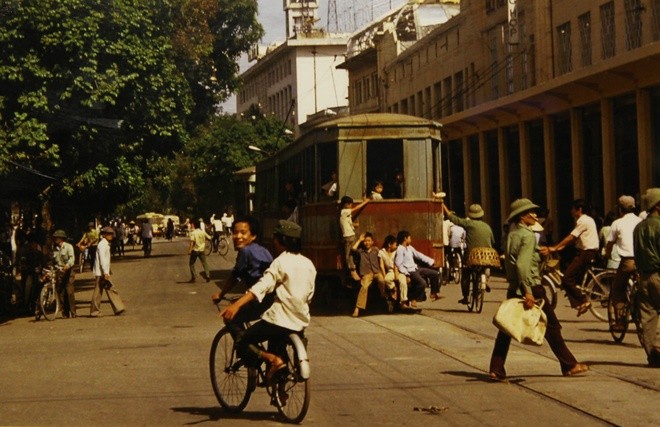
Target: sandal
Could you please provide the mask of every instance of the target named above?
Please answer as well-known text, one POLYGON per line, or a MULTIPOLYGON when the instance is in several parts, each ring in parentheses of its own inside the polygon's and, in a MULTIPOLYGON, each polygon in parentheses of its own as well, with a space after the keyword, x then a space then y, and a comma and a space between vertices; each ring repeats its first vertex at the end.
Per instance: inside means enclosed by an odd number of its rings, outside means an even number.
POLYGON ((577 317, 579 317, 584 314, 588 311, 591 305, 591 302, 585 302, 577 307, 577 317))
POLYGON ((287 364, 280 360, 280 362, 272 365, 271 366, 268 371, 266 377, 267 382, 271 385, 274 381, 274 377, 283 370, 287 368, 287 364))

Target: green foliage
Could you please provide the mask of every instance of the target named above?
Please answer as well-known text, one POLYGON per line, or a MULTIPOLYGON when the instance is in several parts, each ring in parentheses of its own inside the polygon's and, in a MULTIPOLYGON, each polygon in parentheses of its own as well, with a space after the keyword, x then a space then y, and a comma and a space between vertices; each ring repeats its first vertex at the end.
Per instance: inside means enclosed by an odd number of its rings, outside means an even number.
POLYGON ((261 112, 241 118, 227 115, 217 116, 209 124, 199 127, 177 160, 174 172, 172 194, 178 194, 172 199, 180 203, 176 207, 183 211, 188 211, 194 206, 201 215, 219 211, 233 203, 233 174, 240 169, 253 165, 264 157, 264 153, 249 150, 248 146, 252 145, 261 148, 267 153, 273 153, 290 142, 290 137, 284 134, 283 123, 273 116, 263 116, 261 112))
MULTIPOLYGON (((191 129, 209 120, 217 107, 237 86, 238 57, 262 36, 263 30, 256 20, 256 0, 0 0, 0 156, 58 177, 60 181, 53 193, 62 204, 70 200, 83 201, 82 210, 110 212, 117 206, 127 210, 140 208, 149 203, 168 203, 173 159, 186 142, 191 129)), ((0 176, 11 172, 10 164, 0 161, 0 176)))

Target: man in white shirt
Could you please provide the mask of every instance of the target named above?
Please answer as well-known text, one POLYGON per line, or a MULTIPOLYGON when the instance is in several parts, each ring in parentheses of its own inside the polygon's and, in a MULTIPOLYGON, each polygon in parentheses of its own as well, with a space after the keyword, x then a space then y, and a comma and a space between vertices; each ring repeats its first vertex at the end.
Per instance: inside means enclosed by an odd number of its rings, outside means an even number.
POLYGON ((309 325, 310 317, 309 307, 314 291, 316 272, 313 262, 301 254, 301 226, 290 221, 280 220, 274 231, 273 242, 275 250, 279 255, 265 271, 263 277, 255 284, 238 300, 222 311, 221 315, 226 322, 230 322, 243 306, 255 300, 262 301, 267 294, 275 292, 275 299, 271 307, 263 313, 260 321, 252 325, 241 335, 235 338, 238 355, 252 367, 261 360, 268 362, 270 367, 266 377, 270 381, 274 374, 287 367, 278 351, 282 346, 282 342, 290 333, 302 331, 309 325), (254 344, 269 340, 269 351, 260 351, 254 344))
POLYGON ((110 243, 114 237, 114 230, 110 227, 104 227, 101 231, 101 239, 98 245, 93 271, 95 278, 95 287, 92 295, 90 317, 101 317, 100 310, 103 290, 105 289, 112 308, 115 315, 120 315, 125 312, 125 307, 121 298, 113 285, 110 281, 111 255, 110 243))
POLYGON ((152 247, 153 231, 153 227, 147 218, 143 219, 141 235, 142 244, 145 257, 150 256, 152 247))
POLYGON ((635 200, 632 196, 624 195, 618 199, 618 209, 620 217, 612 223, 607 245, 606 248, 606 257, 608 260, 614 247, 621 258, 610 293, 610 297, 614 304, 615 310, 614 315, 617 320, 615 324, 609 326, 615 330, 620 330, 624 327, 619 320, 620 315, 626 299, 625 295, 627 283, 630 277, 636 270, 636 266, 634 258, 633 232, 635 227, 643 220, 634 214, 635 208, 635 200))
POLYGON ((558 245, 549 247, 549 252, 556 252, 561 250, 569 244, 574 244, 578 252, 565 271, 562 281, 562 286, 569 298, 572 307, 576 309, 578 317, 585 313, 589 308, 591 304, 578 288, 587 269, 592 262, 598 255, 599 243, 597 228, 594 219, 587 215, 588 209, 587 203, 582 199, 578 199, 573 201, 571 209, 571 215, 576 219, 576 226, 558 245))

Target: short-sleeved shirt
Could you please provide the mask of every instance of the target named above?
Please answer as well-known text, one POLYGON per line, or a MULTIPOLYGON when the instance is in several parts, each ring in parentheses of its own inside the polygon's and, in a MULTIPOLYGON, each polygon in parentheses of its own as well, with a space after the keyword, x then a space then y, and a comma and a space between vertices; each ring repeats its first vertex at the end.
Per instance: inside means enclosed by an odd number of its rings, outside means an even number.
POLYGON ((378 255, 379 259, 383 260, 384 267, 386 273, 394 270, 394 263, 396 251, 390 252, 385 248, 379 249, 378 255))
POLYGON ((599 241, 597 229, 595 222, 590 216, 583 214, 577 219, 575 228, 569 233, 577 239, 575 246, 577 249, 586 250, 598 250, 599 246, 599 241))
POLYGON ((202 230, 197 228, 192 231, 190 235, 190 239, 193 243, 193 247, 192 250, 196 252, 201 252, 205 251, 207 234, 202 230))
POLYGON ((360 256, 359 271, 359 275, 363 276, 370 273, 379 273, 380 271, 379 258, 378 253, 379 249, 375 246, 372 246, 368 251, 363 248, 358 249, 357 252, 360 256))
POLYGON ((452 224, 450 230, 449 246, 453 248, 460 248, 464 246, 466 237, 466 232, 464 228, 455 224, 452 224))
POLYGON ((340 215, 340 226, 342 233, 342 237, 350 237, 355 236, 355 230, 353 226, 352 214, 350 208, 346 208, 341 210, 340 215))
POLYGON ((300 254, 295 254, 285 251, 276 258, 260 280, 249 289, 260 303, 268 293, 275 292, 275 299, 273 304, 261 317, 264 321, 295 331, 300 331, 309 325, 310 319, 309 304, 314 293, 316 270, 311 260, 300 254))
POLYGON ((613 242, 617 250, 619 256, 628 257, 634 257, 633 234, 635 227, 643 220, 633 213, 627 213, 627 214, 613 222, 609 233, 608 242, 613 242))
POLYGON ((89 246, 97 246, 100 240, 100 234, 98 230, 94 228, 95 229, 88 230, 83 236, 83 242, 87 244, 89 246))
POLYGON ((240 279, 248 285, 246 286, 251 286, 259 280, 263 276, 263 272, 270 266, 273 260, 272 256, 268 250, 259 244, 255 243, 251 243, 238 252, 236 262, 232 272, 233 276, 240 279))

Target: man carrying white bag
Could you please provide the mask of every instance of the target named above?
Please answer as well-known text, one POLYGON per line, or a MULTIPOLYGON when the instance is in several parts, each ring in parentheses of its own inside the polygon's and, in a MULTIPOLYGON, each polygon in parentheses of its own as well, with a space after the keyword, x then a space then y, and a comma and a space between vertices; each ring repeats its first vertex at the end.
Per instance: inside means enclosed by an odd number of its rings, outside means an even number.
POLYGON ((511 340, 511 334, 522 343, 540 345, 543 335, 560 363, 563 376, 575 376, 588 371, 588 366, 578 362, 567 347, 561 334, 561 326, 555 313, 545 294, 541 281, 540 271, 541 255, 547 256, 547 248, 538 246, 534 232, 529 228, 537 223, 535 211, 540 207, 527 199, 518 199, 511 204, 510 213, 507 222, 511 223, 506 245, 505 266, 507 280, 509 284, 507 295, 508 300, 503 303, 493 321, 500 329, 497 336, 490 363, 490 378, 497 381, 506 381, 505 363, 511 340), (547 328, 543 329, 543 323, 547 323, 547 328), (540 301, 540 305, 536 305, 536 300, 540 301))

